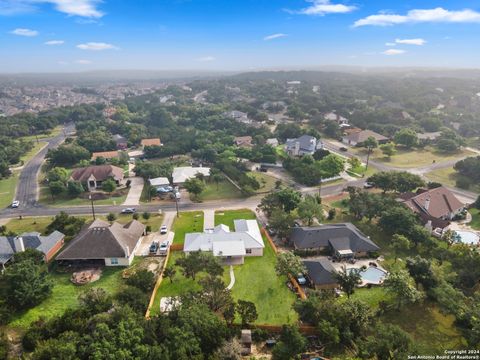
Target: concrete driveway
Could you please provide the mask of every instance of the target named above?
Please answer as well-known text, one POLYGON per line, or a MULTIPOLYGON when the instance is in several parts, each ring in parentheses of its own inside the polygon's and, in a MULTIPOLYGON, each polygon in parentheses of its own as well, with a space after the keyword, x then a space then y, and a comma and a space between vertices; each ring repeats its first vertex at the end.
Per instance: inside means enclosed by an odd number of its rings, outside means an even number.
POLYGON ((123 205, 133 206, 134 205, 139 205, 140 203, 140 199, 144 184, 144 181, 142 177, 133 177, 129 179, 131 180, 130 189, 126 199, 123 205))
POLYGON ((177 212, 169 211, 164 213, 164 217, 162 225, 166 225, 168 230, 167 234, 160 234, 159 229, 152 229, 152 233, 142 238, 141 243, 138 248, 136 252, 136 256, 145 256, 149 255, 149 248, 153 241, 158 241, 156 242, 162 243, 164 240, 171 239, 173 240, 174 233, 170 231, 172 226, 173 221, 175 218, 177 212))

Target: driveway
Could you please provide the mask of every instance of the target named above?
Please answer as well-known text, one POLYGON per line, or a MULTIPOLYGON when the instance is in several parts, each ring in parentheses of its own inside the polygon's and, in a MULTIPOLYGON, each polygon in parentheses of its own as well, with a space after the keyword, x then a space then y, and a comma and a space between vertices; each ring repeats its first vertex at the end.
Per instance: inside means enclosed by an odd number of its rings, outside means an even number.
MULTIPOLYGON (((149 248, 152 242, 155 241, 161 243, 165 240, 170 239, 173 241, 174 232, 170 231, 165 234, 160 234, 159 229, 152 229, 152 233, 148 235, 143 237, 139 246, 135 254, 137 256, 145 256, 149 255, 149 248)), ((164 212, 164 217, 162 225, 166 225, 168 230, 171 230, 172 225, 176 215, 176 212, 170 211, 166 211, 168 212, 164 212)))
POLYGON ((204 231, 208 229, 213 229, 215 226, 215 210, 213 209, 203 210, 204 214, 204 231))
POLYGON ((133 206, 134 205, 139 205, 140 203, 140 199, 144 184, 144 181, 142 177, 134 177, 129 179, 131 180, 130 188, 129 192, 125 201, 123 205, 133 206))

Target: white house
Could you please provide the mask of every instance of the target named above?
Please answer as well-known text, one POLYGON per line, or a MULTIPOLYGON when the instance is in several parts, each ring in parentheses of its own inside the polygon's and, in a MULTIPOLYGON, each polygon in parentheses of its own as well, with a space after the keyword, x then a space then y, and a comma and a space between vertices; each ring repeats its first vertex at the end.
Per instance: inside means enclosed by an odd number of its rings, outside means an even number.
POLYGON ((201 174, 205 176, 209 176, 210 174, 210 168, 206 167, 193 167, 190 166, 186 167, 177 167, 173 169, 172 177, 173 179, 173 183, 177 185, 182 184, 189 179, 194 178, 197 174, 201 174))
POLYGON ((264 242, 258 224, 256 220, 250 220, 238 219, 234 221, 235 232, 231 232, 228 226, 222 224, 217 226, 202 233, 189 233, 185 235, 184 252, 187 254, 191 252, 202 251, 212 252, 214 256, 222 258, 225 263, 230 264, 243 264, 245 256, 263 256, 264 242))

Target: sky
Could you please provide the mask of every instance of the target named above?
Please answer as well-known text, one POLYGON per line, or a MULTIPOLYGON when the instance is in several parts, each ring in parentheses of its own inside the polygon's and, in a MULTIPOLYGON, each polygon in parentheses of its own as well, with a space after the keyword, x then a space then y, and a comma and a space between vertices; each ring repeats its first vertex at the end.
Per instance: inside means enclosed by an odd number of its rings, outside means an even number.
POLYGON ((66 72, 115 69, 239 71, 268 69, 311 68, 328 65, 365 66, 403 66, 476 68, 480 67, 480 0, 424 0, 388 1, 366 0, 0 0, 0 72, 66 72))

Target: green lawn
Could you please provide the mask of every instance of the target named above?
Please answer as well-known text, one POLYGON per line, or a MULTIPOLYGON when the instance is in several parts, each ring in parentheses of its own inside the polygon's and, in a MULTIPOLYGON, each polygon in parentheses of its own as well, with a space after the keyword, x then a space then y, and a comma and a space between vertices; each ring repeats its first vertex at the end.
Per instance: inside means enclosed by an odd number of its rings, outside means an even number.
MULTIPOLYGON (((44 204, 55 207, 66 207, 75 206, 90 205, 91 203, 89 199, 79 198, 72 198, 65 194, 59 195, 58 194, 52 202, 52 198, 47 187, 41 185, 40 190, 39 203, 44 204)), ((124 203, 128 194, 124 193, 126 194, 119 196, 113 196, 109 198, 94 201, 94 205, 120 205, 124 203)))
POLYGON ((232 183, 225 179, 217 184, 213 182, 209 181, 206 182, 206 188, 199 196, 196 200, 202 201, 227 199, 233 199, 242 198, 243 196, 242 192, 235 187, 232 183))
POLYGON ((350 298, 360 300, 368 304, 372 309, 378 309, 380 301, 387 301, 387 302, 391 300, 391 295, 387 293, 383 287, 377 286, 378 287, 366 288, 360 288, 356 289, 353 295, 352 294, 350 298))
POLYGON ((23 164, 27 164, 47 143, 45 142, 38 142, 40 143, 35 142, 33 148, 22 156, 21 159, 21 163, 23 164))
POLYGON ((472 228, 476 230, 480 230, 480 210, 473 208, 468 211, 470 212, 472 216, 472 220, 470 224, 469 224, 472 228))
POLYGON ((111 294, 116 294, 122 288, 123 284, 122 275, 123 267, 113 268, 115 267, 104 267, 101 278, 96 282, 82 286, 76 286, 70 282, 71 273, 51 272, 54 283, 53 291, 50 297, 37 306, 22 313, 15 315, 12 321, 10 322, 9 327, 27 329, 30 323, 37 320, 41 317, 49 318, 63 314, 64 311, 70 308, 74 308, 78 306, 77 298, 81 293, 90 288, 95 287, 102 288, 111 294))
POLYGON ((47 138, 54 137, 60 134, 62 131, 63 126, 59 125, 50 131, 42 134, 38 134, 37 136, 33 135, 22 137, 23 140, 28 141, 36 142, 38 137, 39 140, 47 138))
POLYGON ((215 226, 222 224, 229 226, 230 229, 234 230, 234 219, 256 219, 256 216, 254 212, 248 209, 241 209, 239 210, 216 211, 215 216, 215 226))
POLYGON ((186 233, 197 232, 203 232, 203 219, 204 215, 202 211, 195 211, 193 212, 181 212, 179 218, 175 218, 172 229, 175 233, 174 239, 173 243, 178 244, 184 244, 185 235, 186 233))
POLYGON ((8 178, 0 180, 0 209, 6 207, 10 205, 14 199, 16 186, 17 184, 18 176, 18 172, 15 172, 8 178))
POLYGON ((255 178, 260 184, 260 188, 255 192, 260 193, 262 193, 269 192, 275 189, 275 183, 277 179, 273 177, 262 172, 250 172, 249 171, 248 176, 255 178))
MULTIPOLYGON (((403 167, 408 168, 415 167, 419 167, 431 165, 435 161, 437 163, 473 155, 475 154, 467 150, 463 150, 456 153, 450 154, 442 153, 431 147, 427 147, 424 149, 416 149, 410 150, 398 148, 396 154, 389 158, 384 156, 382 152, 378 149, 376 149, 372 152, 371 159, 377 161, 397 167, 403 167)), ((362 155, 366 155, 366 150, 362 148, 350 148, 355 152, 362 155)))
MULTIPOLYGON (((425 175, 429 180, 434 182, 438 182, 447 186, 456 187, 456 181, 464 176, 455 171, 452 166, 447 168, 439 169, 428 173, 425 175)), ((471 185, 469 189, 465 189, 471 191, 480 192, 480 185, 471 185)))

